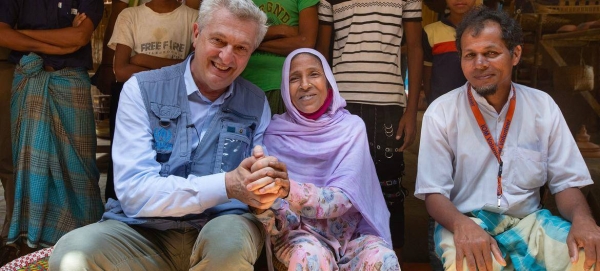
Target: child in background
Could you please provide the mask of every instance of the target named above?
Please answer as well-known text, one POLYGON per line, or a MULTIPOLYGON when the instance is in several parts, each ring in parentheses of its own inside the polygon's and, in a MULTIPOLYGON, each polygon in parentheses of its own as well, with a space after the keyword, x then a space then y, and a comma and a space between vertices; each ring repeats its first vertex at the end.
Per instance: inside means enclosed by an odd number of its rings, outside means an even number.
POLYGON ((115 50, 114 67, 117 82, 124 82, 137 72, 154 69, 176 64, 184 60, 191 50, 191 39, 192 27, 198 16, 197 11, 182 4, 176 0, 152 0, 144 5, 128 8, 122 11, 116 21, 114 31, 108 46, 115 50))
POLYGON ((449 14, 438 21, 424 27, 423 40, 424 61, 423 74, 423 89, 427 99, 428 105, 440 96, 448 92, 465 84, 466 80, 461 68, 459 55, 455 45, 456 35, 456 25, 462 21, 464 14, 475 6, 476 0, 446 0, 446 4, 449 14))

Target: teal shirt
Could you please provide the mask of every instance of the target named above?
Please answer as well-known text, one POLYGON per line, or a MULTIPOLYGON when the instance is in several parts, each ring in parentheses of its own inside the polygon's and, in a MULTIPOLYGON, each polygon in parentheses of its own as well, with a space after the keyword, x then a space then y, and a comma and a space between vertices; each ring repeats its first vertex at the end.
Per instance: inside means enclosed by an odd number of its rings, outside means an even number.
MULTIPOLYGON (((244 71, 241 76, 255 84, 264 91, 280 89, 281 85, 282 71, 283 64, 286 56, 260 51, 255 51, 252 55, 244 71)), ((269 25, 279 25, 283 24, 291 26, 299 26, 299 13, 304 9, 318 4, 320 0, 252 0, 267 16, 269 25)))

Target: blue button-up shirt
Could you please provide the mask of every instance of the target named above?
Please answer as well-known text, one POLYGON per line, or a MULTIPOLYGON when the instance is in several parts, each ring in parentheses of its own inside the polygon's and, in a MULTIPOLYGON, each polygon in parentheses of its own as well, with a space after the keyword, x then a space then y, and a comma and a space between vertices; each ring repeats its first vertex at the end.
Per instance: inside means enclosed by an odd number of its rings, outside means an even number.
MULTIPOLYGON (((0 0, 0 21, 9 25, 16 29, 40 30, 51 29, 59 29, 68 27, 72 27, 73 20, 75 16, 74 12, 83 13, 93 22, 94 26, 98 25, 102 18, 104 5, 102 0, 0 0)), ((68 67, 84 67, 91 70, 93 67, 91 44, 89 43, 75 52, 67 55, 50 55, 40 54, 44 61, 44 65, 52 66, 56 69, 68 67)), ((23 55, 31 53, 27 52, 12 51, 8 61, 18 63, 23 55)))

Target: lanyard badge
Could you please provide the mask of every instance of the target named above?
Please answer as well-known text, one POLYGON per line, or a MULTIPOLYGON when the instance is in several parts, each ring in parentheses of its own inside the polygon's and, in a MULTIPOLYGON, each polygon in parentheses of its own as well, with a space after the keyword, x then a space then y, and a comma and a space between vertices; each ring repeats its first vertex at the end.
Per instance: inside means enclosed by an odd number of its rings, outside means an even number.
POLYGON ((497 145, 495 142, 476 102, 471 91, 471 85, 468 83, 467 93, 469 104, 480 129, 493 154, 497 159, 498 163, 497 184, 497 211, 501 209, 501 200, 503 192, 502 189, 502 178, 503 162, 501 158, 501 154, 505 143, 516 106, 516 92, 513 85, 513 95, 510 100, 507 114, 497 145))

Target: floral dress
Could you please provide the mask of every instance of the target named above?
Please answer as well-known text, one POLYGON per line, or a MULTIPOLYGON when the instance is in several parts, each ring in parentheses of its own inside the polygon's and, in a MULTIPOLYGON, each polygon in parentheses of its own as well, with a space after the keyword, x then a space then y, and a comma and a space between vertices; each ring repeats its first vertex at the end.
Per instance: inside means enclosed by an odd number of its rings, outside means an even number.
POLYGON ((271 240, 277 259, 288 266, 288 270, 308 271, 329 270, 400 270, 397 257, 389 245, 379 236, 357 232, 358 225, 363 221, 362 216, 342 190, 335 187, 327 187, 319 188, 313 184, 290 181, 290 193, 285 200, 278 199, 270 209, 257 216, 271 236, 271 240))

